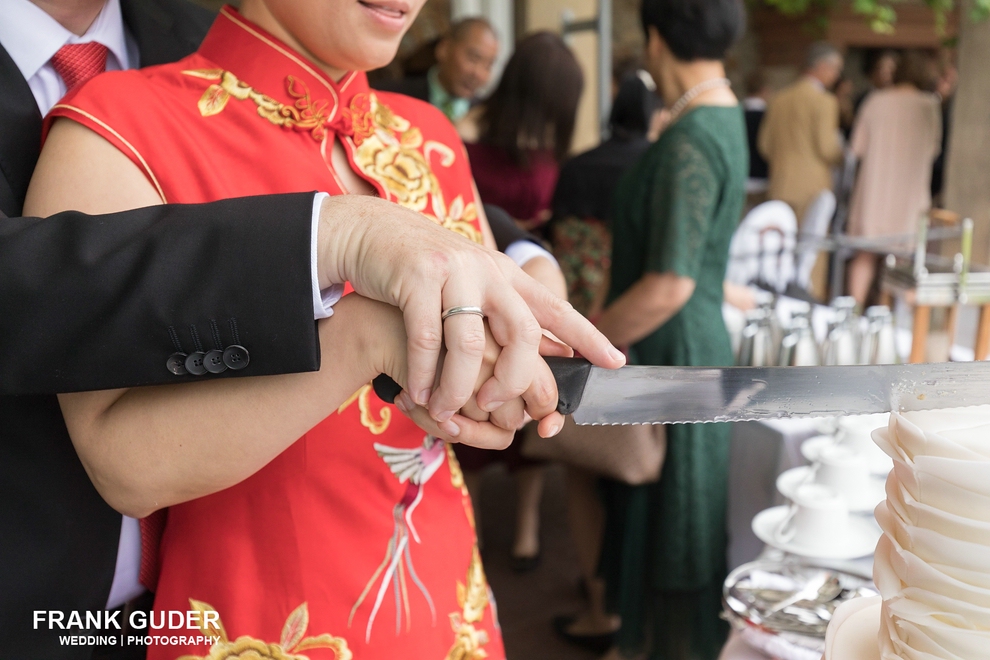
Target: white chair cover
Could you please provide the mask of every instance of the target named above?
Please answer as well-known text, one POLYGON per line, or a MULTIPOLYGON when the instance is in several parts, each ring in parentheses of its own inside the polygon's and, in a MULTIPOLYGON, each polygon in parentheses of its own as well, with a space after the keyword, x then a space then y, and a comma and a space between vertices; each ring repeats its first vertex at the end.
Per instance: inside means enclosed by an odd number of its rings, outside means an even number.
POLYGON ((744 218, 737 229, 730 245, 726 279, 736 284, 745 285, 760 281, 765 283, 782 293, 794 276, 794 250, 796 242, 797 226, 796 216, 789 205, 781 201, 769 201, 755 207, 744 218))

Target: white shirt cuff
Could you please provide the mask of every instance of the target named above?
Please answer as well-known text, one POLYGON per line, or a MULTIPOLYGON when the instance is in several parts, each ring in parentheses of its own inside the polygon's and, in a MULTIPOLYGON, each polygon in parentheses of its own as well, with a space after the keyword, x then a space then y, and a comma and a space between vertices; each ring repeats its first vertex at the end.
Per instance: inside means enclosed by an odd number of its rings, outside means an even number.
POLYGON ((515 262, 517 266, 522 267, 530 260, 537 257, 544 257, 550 261, 559 268, 559 264, 552 254, 540 246, 531 241, 523 239, 513 242, 505 249, 504 253, 515 262))
POLYGON ((319 284, 318 261, 318 233, 321 207, 324 200, 330 196, 326 192, 321 192, 314 195, 312 218, 311 249, 311 270, 314 312, 315 320, 331 317, 333 313, 332 307, 342 297, 344 289, 344 283, 334 284, 325 290, 321 290, 319 284))

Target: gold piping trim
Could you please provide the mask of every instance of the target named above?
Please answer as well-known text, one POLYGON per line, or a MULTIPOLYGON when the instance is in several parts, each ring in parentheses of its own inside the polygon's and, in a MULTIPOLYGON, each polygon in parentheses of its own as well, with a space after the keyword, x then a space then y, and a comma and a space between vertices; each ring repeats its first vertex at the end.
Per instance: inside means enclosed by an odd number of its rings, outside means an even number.
POLYGON ((168 203, 162 188, 146 161, 133 145, 115 130, 104 122, 91 114, 77 107, 65 104, 56 104, 53 109, 60 108, 76 112, 101 126, 115 137, 121 142, 136 156, 144 170, 146 175, 151 181, 155 187, 163 203, 168 203))
POLYGON ((347 79, 341 87, 341 91, 343 92, 355 78, 358 73, 355 71, 350 73, 347 79))
POLYGON ((256 30, 233 15, 225 7, 221 9, 221 14, 246 31, 250 34, 296 63, 313 76, 330 91, 334 98, 334 107, 327 121, 328 123, 333 120, 340 104, 338 95, 335 89, 324 79, 323 75, 315 71, 309 64, 256 30))

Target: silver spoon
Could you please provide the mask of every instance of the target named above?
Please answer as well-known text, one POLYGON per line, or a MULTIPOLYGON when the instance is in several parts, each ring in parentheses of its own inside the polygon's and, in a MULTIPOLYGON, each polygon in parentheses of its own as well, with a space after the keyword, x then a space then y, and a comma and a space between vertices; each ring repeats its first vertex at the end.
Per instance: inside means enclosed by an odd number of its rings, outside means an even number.
POLYGON ((832 598, 841 589, 836 574, 828 571, 821 571, 813 576, 804 586, 789 597, 778 602, 763 613, 765 618, 793 604, 803 601, 817 600, 825 587, 829 586, 828 592, 834 591, 832 598))

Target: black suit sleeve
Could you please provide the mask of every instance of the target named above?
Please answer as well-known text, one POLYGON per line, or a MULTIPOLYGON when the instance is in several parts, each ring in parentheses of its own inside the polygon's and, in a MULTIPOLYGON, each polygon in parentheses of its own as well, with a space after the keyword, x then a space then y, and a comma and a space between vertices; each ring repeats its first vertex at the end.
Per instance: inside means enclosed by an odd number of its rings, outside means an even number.
POLYGON ((521 240, 529 241, 543 247, 542 242, 534 235, 520 228, 508 213, 500 207, 490 204, 484 204, 484 210, 499 251, 503 252, 512 244, 521 240))
POLYGON ((236 375, 263 375, 318 370, 319 346, 314 319, 311 269, 312 193, 225 200, 209 204, 159 206, 102 216, 68 212, 48 218, 0 218, 0 394, 38 394, 162 384, 236 375), (172 353, 218 350, 237 344, 247 349, 250 360, 245 368, 200 376, 172 374, 166 366, 172 353))

